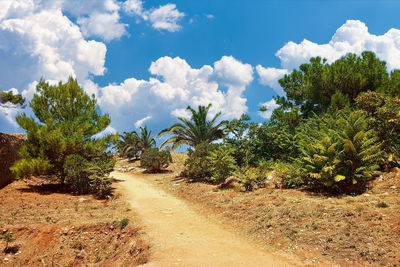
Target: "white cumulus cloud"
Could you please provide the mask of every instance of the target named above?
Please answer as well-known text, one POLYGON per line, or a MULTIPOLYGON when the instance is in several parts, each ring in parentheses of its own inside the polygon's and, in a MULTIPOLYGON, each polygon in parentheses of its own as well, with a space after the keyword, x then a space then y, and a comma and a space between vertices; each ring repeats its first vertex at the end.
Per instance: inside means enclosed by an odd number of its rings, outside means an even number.
POLYGON ((109 126, 107 126, 104 130, 93 136, 93 138, 97 139, 100 138, 104 137, 108 135, 116 134, 117 132, 113 127, 109 126))
POLYGON ((128 0, 123 3, 123 8, 126 13, 130 15, 137 15, 142 16, 144 13, 143 4, 142 0, 128 0))
POLYGON ((147 116, 135 122, 135 126, 136 128, 140 128, 144 123, 152 118, 152 116, 147 116))
MULTIPOLYGON (((102 75, 105 69, 104 67, 106 47, 103 43, 94 41, 86 41, 83 37, 80 29, 58 10, 49 11, 45 10, 18 18, 6 19, 0 20, 0 39, 3 40, 0 44, 0 54, 9 54, 5 56, 6 62, 20 70, 13 75, 15 79, 25 79, 29 78, 30 81, 38 79, 42 76, 49 79, 62 80, 71 75, 81 80, 86 79, 89 74, 102 75), (34 65, 35 72, 32 66, 26 66, 26 62, 34 65), (24 72, 25 68, 29 71, 24 72)), ((3 77, 6 79, 13 79, 10 77, 3 77)))
POLYGON ((262 85, 266 85, 272 88, 278 95, 282 95, 285 93, 284 92, 281 86, 279 85, 278 80, 282 78, 284 75, 290 73, 285 69, 269 68, 265 68, 260 65, 256 66, 256 68, 259 77, 259 81, 262 85))
POLYGON ((170 32, 174 32, 178 31, 182 28, 179 22, 185 15, 185 13, 179 11, 175 4, 169 3, 161 6, 157 8, 152 8, 148 10, 144 9, 142 0, 128 0, 123 3, 123 9, 128 15, 137 16, 141 18, 146 21, 149 21, 154 29, 165 30, 170 32))
POLYGON ((178 21, 186 15, 182 12, 178 11, 175 4, 167 4, 165 5, 160 7, 156 9, 151 10, 148 17, 152 25, 155 29, 166 30, 170 32, 175 32, 180 30, 182 26, 178 25, 178 21))
POLYGON ((166 120, 170 120, 174 117, 181 117, 190 118, 190 113, 185 109, 189 105, 195 108, 199 105, 207 105, 211 102, 210 117, 221 111, 224 119, 238 118, 247 111, 246 100, 242 95, 246 88, 253 79, 253 71, 252 67, 239 61, 232 57, 223 57, 212 65, 205 65, 198 69, 192 67, 182 58, 161 57, 150 65, 149 71, 153 76, 146 80, 138 80, 131 78, 118 85, 112 84, 102 88, 98 88, 99 102, 103 111, 108 112, 116 124, 112 127, 123 128, 127 121, 139 121, 151 115, 151 122, 155 124, 165 123, 166 120))
POLYGON ((87 17, 78 18, 77 22, 81 27, 82 32, 85 37, 89 37, 94 36, 100 37, 106 41, 110 41, 114 39, 118 39, 126 33, 126 29, 127 25, 120 22, 120 17, 118 12, 108 13, 98 13, 96 12, 91 14, 87 17))

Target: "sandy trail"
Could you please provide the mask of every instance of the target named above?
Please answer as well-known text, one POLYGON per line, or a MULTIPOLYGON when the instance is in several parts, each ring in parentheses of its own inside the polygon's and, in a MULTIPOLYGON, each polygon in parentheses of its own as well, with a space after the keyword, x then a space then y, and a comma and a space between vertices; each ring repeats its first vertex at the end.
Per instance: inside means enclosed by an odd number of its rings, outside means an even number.
POLYGON ((141 177, 133 174, 117 172, 111 174, 122 182, 118 185, 126 194, 132 206, 141 218, 144 226, 144 230, 149 236, 153 244, 152 249, 152 258, 146 266, 292 266, 282 259, 259 249, 248 241, 237 235, 225 229, 221 225, 211 222, 205 217, 196 212, 184 202, 151 184, 141 177))

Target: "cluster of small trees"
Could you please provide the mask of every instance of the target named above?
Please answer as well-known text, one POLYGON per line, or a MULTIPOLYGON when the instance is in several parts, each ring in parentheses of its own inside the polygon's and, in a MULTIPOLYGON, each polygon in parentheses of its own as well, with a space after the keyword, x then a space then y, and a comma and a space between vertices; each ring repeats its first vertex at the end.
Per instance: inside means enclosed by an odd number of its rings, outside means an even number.
MULTIPOLYGON (((158 136, 170 135, 158 150, 154 137, 146 127, 141 127, 139 132, 126 132, 122 135, 112 135, 99 138, 93 138, 111 123, 108 115, 99 115, 94 96, 88 97, 75 79, 53 86, 42 80, 37 86, 37 92, 30 103, 35 118, 22 114, 17 117, 18 124, 27 131, 27 140, 21 152, 23 158, 12 167, 17 177, 22 178, 30 175, 53 174, 63 183, 71 185, 78 192, 96 191, 106 195, 110 184, 108 174, 113 168, 115 161, 107 149, 113 143, 122 157, 141 160, 141 164, 150 172, 157 172, 171 162, 170 150, 186 145, 190 147, 183 174, 191 180, 220 183, 232 175, 236 176, 243 187, 249 190, 264 184, 267 176, 272 174, 280 178, 284 187, 304 187, 340 192, 361 192, 368 181, 385 169, 400 164, 400 70, 388 73, 386 63, 380 60, 371 52, 364 52, 359 56, 349 54, 330 64, 324 59, 317 57, 302 65, 279 81, 286 94, 275 98, 279 107, 274 110, 270 120, 262 124, 253 123, 246 114, 232 121, 221 121, 219 112, 209 120, 208 113, 211 106, 199 106, 198 110, 188 107, 191 114, 191 119, 179 118, 179 122, 161 131, 158 136)), ((8 101, 23 104, 23 99, 10 93, 1 93, 1 102, 8 101)), ((259 111, 266 111, 265 106, 259 111)))
POLYGON ((143 167, 149 172, 160 172, 162 169, 167 167, 172 161, 171 155, 169 151, 161 151, 157 148, 155 140, 151 133, 145 125, 144 127, 140 127, 140 135, 136 131, 128 132, 124 132, 123 134, 117 142, 115 147, 116 147, 118 151, 120 156, 125 157, 129 159, 140 159, 141 165, 143 167))
MULTIPOLYGON (((304 186, 309 188, 334 192, 362 192, 367 182, 375 177, 383 170, 399 164, 400 148, 400 70, 395 70, 388 74, 386 63, 380 60, 371 52, 363 52, 360 57, 350 53, 329 65, 325 59, 312 58, 309 63, 302 65, 279 81, 287 96, 274 98, 279 106, 273 113, 271 119, 261 125, 250 122, 250 118, 244 115, 239 119, 217 123, 218 114, 211 120, 206 120, 209 107, 200 107, 197 112, 189 108, 192 113, 191 121, 180 118, 181 122, 163 131, 173 135, 165 144, 172 143, 172 149, 184 143, 195 149, 190 151, 184 174, 190 179, 219 183, 231 175, 237 176, 245 187, 250 189, 261 185, 269 173, 282 178, 282 185, 286 187, 295 187, 304 186), (224 138, 222 143, 210 144, 215 140, 224 138)), ((264 106, 260 111, 266 111, 264 106)))

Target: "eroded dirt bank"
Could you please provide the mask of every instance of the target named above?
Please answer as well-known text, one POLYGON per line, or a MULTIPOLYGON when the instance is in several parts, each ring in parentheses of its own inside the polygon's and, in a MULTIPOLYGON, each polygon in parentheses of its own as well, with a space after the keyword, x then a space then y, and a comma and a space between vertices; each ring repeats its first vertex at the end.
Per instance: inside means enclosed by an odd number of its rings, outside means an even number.
POLYGON ((146 263, 149 255, 148 245, 144 238, 141 228, 136 224, 136 216, 121 194, 117 192, 114 197, 107 200, 99 200, 90 195, 76 196, 64 190, 62 186, 56 183, 47 182, 42 179, 33 178, 28 181, 15 181, 0 190, 0 234, 7 233, 12 233, 15 240, 6 245, 5 241, 0 239, 0 266, 135 266, 146 263), (130 221, 124 227, 120 227, 120 221, 126 218, 130 221))

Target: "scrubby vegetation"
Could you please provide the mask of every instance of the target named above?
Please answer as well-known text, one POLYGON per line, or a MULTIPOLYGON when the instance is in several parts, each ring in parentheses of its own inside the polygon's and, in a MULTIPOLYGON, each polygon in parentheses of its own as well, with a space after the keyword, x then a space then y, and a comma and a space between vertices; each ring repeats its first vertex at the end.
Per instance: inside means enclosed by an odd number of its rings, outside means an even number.
POLYGON ((153 148, 145 151, 142 155, 141 160, 140 162, 141 166, 145 168, 147 172, 154 173, 159 172, 163 169, 167 168, 170 163, 172 162, 172 158, 170 152, 168 151, 161 151, 157 148, 153 148))
MULTIPOLYGON (((367 183, 387 168, 397 166, 400 154, 399 146, 400 138, 400 106, 398 78, 399 70, 388 73, 386 63, 380 60, 371 52, 363 52, 360 56, 349 54, 330 64, 324 59, 317 57, 282 78, 279 82, 287 95, 274 97, 279 107, 273 111, 270 120, 260 125, 252 122, 248 116, 244 115, 239 119, 217 123, 219 113, 211 120, 207 120, 207 114, 210 107, 199 106, 198 112, 188 107, 192 114, 191 120, 179 118, 181 122, 161 131, 160 136, 169 133, 173 135, 163 145, 171 143, 174 149, 184 144, 192 147, 189 151, 183 175, 192 180, 214 183, 222 183, 227 178, 234 175, 247 191, 264 185, 268 177, 275 181, 279 179, 280 186, 288 188, 304 187, 313 190, 335 193, 359 193, 364 191, 367 183), (214 142, 223 139, 219 144, 214 142)), ((260 112, 266 111, 266 107, 261 107, 260 112)))
MULTIPOLYGON (((221 112, 209 117, 211 105, 187 108, 191 115, 191 119, 179 118, 179 122, 161 131, 158 136, 170 135, 158 149, 154 138, 147 127, 141 127, 139 132, 124 132, 114 146, 122 157, 141 160, 141 165, 149 172, 159 172, 171 162, 169 151, 184 145, 189 146, 189 155, 183 175, 192 180, 220 184, 233 175, 246 190, 262 187, 270 180, 279 181, 279 186, 293 188, 302 186, 312 190, 321 190, 334 193, 361 193, 365 188, 366 184, 384 170, 397 165, 400 159, 400 103, 399 70, 388 73, 386 63, 380 60, 371 52, 363 52, 360 56, 349 54, 330 64, 324 59, 316 57, 283 77, 279 82, 286 96, 276 96, 275 100, 279 107, 273 111, 270 120, 262 124, 255 123, 245 114, 238 119, 227 121, 220 120, 221 112)), ((116 137, 92 138, 110 124, 110 117, 98 114, 96 99, 87 96, 72 77, 68 82, 52 86, 42 80, 37 86, 37 92, 30 104, 36 119, 23 114, 18 116, 17 121, 27 132, 27 141, 21 151, 22 159, 11 168, 18 178, 24 178, 30 175, 53 174, 78 193, 93 191, 107 194, 110 181, 106 178, 114 163, 113 157, 105 152, 107 148, 116 137)), ((23 99, 10 93, 2 93, 2 100, 23 104, 23 99)), ((260 113, 267 109, 262 107, 260 113)))
POLYGON ((95 97, 89 97, 72 77, 68 82, 53 86, 41 79, 36 88, 36 93, 29 104, 35 117, 28 117, 24 112, 16 118, 19 125, 27 131, 27 139, 20 152, 21 160, 17 161, 11 169, 19 179, 26 178, 32 175, 52 175, 57 177, 61 183, 70 185, 73 190, 79 193, 86 193, 92 191, 102 196, 109 193, 110 180, 107 176, 113 168, 115 162, 112 156, 106 152, 114 137, 108 136, 101 138, 95 138, 94 136, 104 130, 110 123, 109 115, 99 115, 95 97))
MULTIPOLYGON (((364 192, 372 180, 393 167, 400 166, 400 71, 395 70, 388 74, 385 62, 381 61, 371 52, 364 52, 360 56, 349 54, 330 64, 324 59, 314 58, 280 80, 285 96, 274 97, 279 108, 273 110, 271 118, 262 124, 253 122, 245 113, 238 119, 227 121, 221 119, 221 112, 211 117, 209 111, 212 105, 187 108, 191 115, 190 119, 179 117, 179 122, 161 131, 157 137, 169 136, 159 148, 148 127, 140 127, 140 131, 99 137, 100 133, 110 124, 110 117, 100 114, 94 96, 88 96, 74 79, 53 86, 42 80, 37 86, 37 92, 30 103, 34 117, 29 117, 24 113, 16 117, 19 125, 27 131, 27 139, 20 152, 21 157, 11 169, 17 178, 22 179, 43 175, 54 178, 74 192, 81 194, 92 192, 101 198, 111 194, 111 180, 109 176, 116 162, 109 149, 112 144, 121 157, 128 158, 127 162, 138 160, 147 173, 168 172, 176 178, 173 170, 164 171, 172 161, 170 151, 183 146, 189 147, 181 177, 195 183, 182 184, 213 189, 212 194, 234 199, 222 199, 220 203, 231 203, 232 215, 239 209, 251 210, 254 232, 282 231, 283 223, 289 241, 304 240, 310 236, 277 220, 295 221, 293 225, 302 225, 301 231, 312 231, 337 227, 345 232, 347 243, 354 242, 343 218, 361 216, 362 206, 351 205, 353 196, 364 192), (328 203, 324 194, 349 194, 328 203), (300 203, 314 201, 314 206, 294 211, 300 203), (319 217, 328 215, 332 217, 327 224, 318 225, 319 217), (337 203, 351 206, 351 212, 339 211, 345 208, 335 208, 337 203), (307 190, 271 190, 272 187, 288 189, 301 188, 307 190), (251 197, 262 199, 258 203, 252 202, 251 197), (307 200, 302 201, 296 194, 307 200), (282 204, 289 201, 291 206, 282 204)), ((369 205, 374 213, 368 216, 377 221, 382 221, 379 211, 393 210, 396 206, 389 193, 381 191, 372 202, 365 201, 361 204, 369 205)), ((9 93, 0 92, 1 103, 24 104, 23 98, 9 93)), ((359 255, 369 261, 381 257, 382 252, 378 249, 371 250, 371 258, 361 249, 359 255)), ((128 218, 112 223, 121 230, 128 226, 128 218)), ((84 243, 73 243, 72 249, 84 250, 84 243)), ((323 244, 333 242, 334 233, 329 232, 329 236, 323 244)), ((8 244, 13 237, 3 234, 2 239, 8 244)), ((381 230, 373 230, 373 238, 379 237, 381 230)), ((382 244, 390 239, 386 236, 377 243, 382 244)), ((371 194, 364 194, 357 198, 368 198, 371 194)), ((351 227, 355 227, 356 219, 351 219, 351 227)), ((202 195, 209 197, 211 189, 202 195)), ((387 221, 385 231, 391 230, 387 221)), ((396 186, 392 185, 387 189, 396 190, 396 186)), ((266 107, 261 107, 260 112, 267 111, 266 107)), ((174 180, 173 187, 181 185, 174 180)), ((44 220, 51 222, 51 218, 47 216, 44 220)), ((212 205, 223 205, 213 201, 212 205)))

